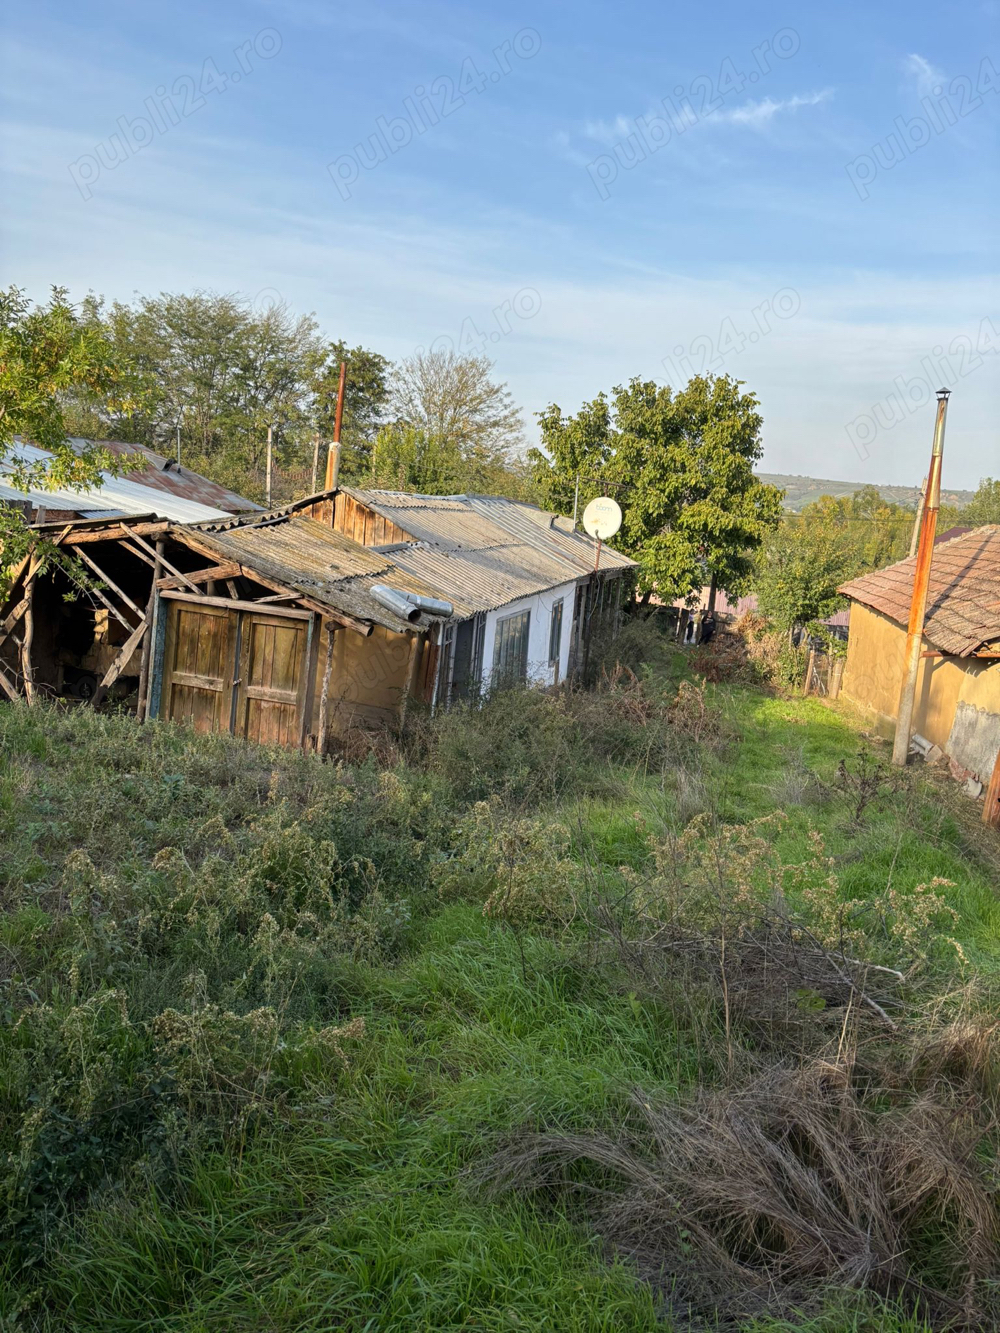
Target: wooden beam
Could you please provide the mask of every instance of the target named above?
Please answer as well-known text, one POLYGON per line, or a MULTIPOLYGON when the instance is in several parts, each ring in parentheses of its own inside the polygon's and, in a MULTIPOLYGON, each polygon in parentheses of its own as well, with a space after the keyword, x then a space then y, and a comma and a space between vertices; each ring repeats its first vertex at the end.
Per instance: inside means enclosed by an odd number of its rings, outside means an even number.
POLYGON ((145 620, 145 614, 140 608, 97 564, 83 549, 77 549, 72 543, 69 548, 110 588, 119 595, 119 596, 141 620, 145 620))
POLYGON ((1000 826, 1000 750, 998 752, 987 789, 982 816, 982 820, 985 825, 993 827, 1000 826))
POLYGON ((151 631, 144 640, 139 691, 136 712, 137 719, 141 721, 145 720, 149 686, 149 677, 152 649, 156 633, 156 614, 159 604, 157 597, 156 583, 160 568, 159 564, 165 540, 162 536, 156 540, 156 558, 153 565, 153 578, 146 610, 146 621, 151 631))
POLYGON ((26 610, 28 605, 28 598, 23 596, 20 601, 11 611, 0 625, 0 643, 10 633, 26 610))
MULTIPOLYGON (((167 532, 170 526, 168 521, 151 521, 130 527, 120 524, 108 528, 94 529, 76 528, 73 535, 73 544, 78 545, 111 540, 116 541, 122 540, 121 533, 122 528, 128 532, 130 538, 139 539, 139 534, 154 536, 167 532)), ((73 531, 73 524, 69 527, 73 531)))
POLYGON ((422 635, 413 634, 409 659, 407 677, 401 701, 399 721, 401 730, 405 723, 407 708, 410 699, 414 693, 419 665, 422 654, 424 640, 422 635))
POLYGON ((239 592, 234 580, 235 579, 230 578, 225 580, 231 598, 235 599, 239 599, 239 592))
POLYGON ((11 700, 17 702, 20 696, 15 686, 11 683, 3 669, 0 667, 0 686, 6 693, 11 700))
POLYGON ((326 753, 328 738, 328 710, 330 681, 332 670, 335 632, 332 625, 327 625, 327 646, 320 700, 317 746, 318 752, 321 756, 326 753))
POLYGON ((147 622, 145 616, 123 646, 120 651, 100 682, 91 702, 94 708, 100 703, 108 689, 118 679, 147 630, 147 622))
POLYGON ((209 596, 199 592, 189 593, 171 589, 160 589, 160 595, 166 599, 181 601, 199 605, 211 606, 248 612, 278 615, 285 618, 308 620, 313 615, 311 611, 290 607, 277 608, 250 601, 209 596))
MULTIPOLYGON (((184 582, 197 584, 231 578, 241 573, 241 568, 237 563, 227 562, 192 572, 184 578, 184 582)), ((178 576, 170 576, 156 580, 158 585, 162 589, 168 589, 178 587, 182 581, 178 576)))
MULTIPOLYGON (((161 552, 159 559, 162 566, 166 569, 182 583, 189 587, 195 593, 199 592, 197 585, 186 575, 177 570, 161 552)), ((156 559, 156 551, 141 538, 133 534, 135 541, 152 556, 156 559)))
POLYGON ((89 594, 98 598, 105 607, 131 635, 134 626, 128 621, 105 594, 99 589, 87 589, 89 594))
POLYGON ((303 693, 299 740, 300 748, 307 750, 315 698, 315 687, 318 664, 319 643, 322 620, 314 615, 309 622, 305 660, 305 688, 303 693))
POLYGON ((260 603, 265 603, 270 604, 298 600, 300 595, 296 593, 285 593, 283 594, 273 594, 257 599, 260 603))
MULTIPOLYGON (((122 539, 119 543, 120 546, 135 558, 137 558, 151 568, 155 568, 156 562, 148 554, 133 543, 122 539)), ((158 542, 163 539, 157 538, 158 542)))

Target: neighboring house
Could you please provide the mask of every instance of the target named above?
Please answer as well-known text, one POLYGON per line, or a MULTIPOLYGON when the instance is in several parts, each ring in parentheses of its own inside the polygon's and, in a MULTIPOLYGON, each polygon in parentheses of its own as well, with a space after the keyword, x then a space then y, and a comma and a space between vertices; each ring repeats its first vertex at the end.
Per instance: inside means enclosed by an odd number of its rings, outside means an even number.
POLYGON ((636 567, 632 560, 604 545, 601 550, 599 571, 595 574, 596 542, 575 530, 571 520, 507 498, 475 495, 433 496, 381 490, 342 489, 297 504, 364 545, 392 554, 399 567, 437 589, 455 608, 454 618, 442 628, 435 694, 437 704, 485 689, 504 679, 552 686, 583 667, 589 639, 598 622, 617 623, 628 587, 623 577, 636 567))
MULTIPOLYGON (((988 526, 964 531, 935 544, 931 566, 923 652, 918 675, 913 728, 982 781, 988 781, 1000 744, 1000 526, 988 526)), ((850 635, 841 693, 872 713, 887 731, 894 729, 903 670, 903 658, 916 562, 911 558, 847 583, 839 590, 851 599, 850 635)))
POLYGON ((101 485, 92 489, 60 488, 56 490, 22 491, 6 481, 18 461, 31 465, 48 462, 52 454, 15 437, 14 445, 0 460, 0 502, 19 504, 25 511, 29 522, 64 522, 102 517, 153 516, 178 522, 195 522, 235 513, 261 510, 257 504, 141 446, 113 441, 93 442, 75 438, 69 441, 78 452, 94 443, 135 463, 134 469, 117 478, 104 473, 101 485))
POLYGON ((392 496, 405 528, 360 500, 360 493, 330 492, 277 510, 182 524, 141 516, 56 522, 38 527, 83 563, 100 584, 75 599, 66 574, 57 568, 40 578, 22 561, 0 613, 0 688, 12 698, 23 692, 100 700, 109 688, 136 700, 137 712, 260 741, 325 750, 331 738, 356 726, 400 722, 411 699, 442 707, 456 694, 475 694, 485 683, 522 679, 550 685, 569 674, 598 616, 617 618, 623 574, 632 562, 609 551, 607 568, 594 575, 595 545, 534 508, 488 497, 461 497, 420 505, 421 497, 392 496), (366 543, 336 528, 336 506, 371 526, 366 543), (401 513, 419 510, 419 521, 401 513))

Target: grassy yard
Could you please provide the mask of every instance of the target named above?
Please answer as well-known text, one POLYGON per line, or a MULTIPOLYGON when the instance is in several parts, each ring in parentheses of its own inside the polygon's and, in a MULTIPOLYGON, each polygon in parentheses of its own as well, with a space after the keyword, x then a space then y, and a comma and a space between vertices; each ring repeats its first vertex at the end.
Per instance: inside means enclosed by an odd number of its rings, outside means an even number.
MULTIPOLYGON (((0 1330, 88 1330, 237 1331, 632 1330, 712 1327, 674 1288, 666 1250, 659 1272, 588 1206, 589 1192, 608 1183, 595 1165, 573 1167, 575 1187, 499 1188, 494 1163, 532 1137, 629 1133, 637 1143, 635 1091, 650 1105, 681 1106, 700 1088, 722 1088, 771 1057, 784 1065, 822 1053, 857 1020, 859 1045, 885 1042, 877 1026, 800 985, 793 1049, 766 1051, 759 1020, 734 1018, 713 980, 634 967, 623 916, 606 932, 608 903, 653 891, 655 853, 700 817, 703 846, 717 847, 715 830, 776 815, 758 833, 784 868, 808 861, 821 834, 840 903, 875 902, 931 882, 951 913, 901 929, 902 908, 865 918, 873 966, 899 968, 907 979, 891 993, 894 1040, 982 1012, 996 964, 1000 919, 989 846, 973 839, 949 795, 917 773, 894 779, 852 718, 825 705, 736 686, 692 687, 684 660, 663 646, 638 686, 568 704, 521 696, 427 726, 404 752, 344 766, 84 710, 0 708, 0 1005, 0 1138, 9 1163, 0 1195, 0 1330)), ((918 1333, 944 1325, 914 1291, 924 1278, 949 1291, 947 1277, 916 1272, 900 1284, 853 1293, 819 1279, 740 1317, 742 1329, 918 1333)), ((927 1214, 912 1225, 932 1256, 951 1223, 927 1214)), ((698 1233, 679 1229, 681 1251, 698 1248, 698 1233)))

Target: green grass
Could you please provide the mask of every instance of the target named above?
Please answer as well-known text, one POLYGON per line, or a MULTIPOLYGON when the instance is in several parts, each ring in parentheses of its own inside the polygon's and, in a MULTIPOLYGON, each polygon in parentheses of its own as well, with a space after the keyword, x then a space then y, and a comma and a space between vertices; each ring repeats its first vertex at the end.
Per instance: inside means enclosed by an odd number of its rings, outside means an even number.
MULTIPOLYGON (((632 1087, 672 1098, 711 1074, 704 1032, 588 960, 573 930, 505 926, 469 902, 438 902, 433 878, 467 800, 431 763, 381 775, 372 764, 354 770, 110 716, 14 707, 0 709, 0 1007, 0 1148, 16 1156, 0 1198, 14 1229, 0 1236, 0 1331, 137 1330, 189 1333, 266 1329, 401 1333, 417 1330, 645 1330, 672 1326, 657 1298, 625 1261, 603 1252, 582 1218, 547 1199, 488 1198, 480 1174, 495 1147, 525 1127, 589 1130, 622 1123, 632 1087), (206 1046, 166 1046, 157 1024, 166 1009, 205 1017, 206 1046), (262 1062, 246 1014, 273 1009, 282 1039, 262 1062), (321 1032, 363 1018, 364 1033, 324 1047, 321 1032)), ((894 795, 855 828, 841 797, 816 795, 859 746, 851 719, 815 702, 720 686, 714 695, 733 743, 679 748, 696 780, 630 760, 594 757, 592 774, 553 798, 580 860, 612 868, 643 865, 648 852, 637 817, 676 823, 700 797, 721 821, 743 822, 785 807, 782 851, 791 859, 805 852, 809 827, 821 830, 849 897, 941 875, 961 918, 954 931, 980 969, 995 967, 1000 915, 988 872, 930 788, 894 795)), ((754 1324, 755 1333, 925 1332, 904 1313, 830 1293, 827 1314, 754 1324)), ((680 654, 660 665, 661 684, 684 673, 680 654)), ((532 763, 520 739, 520 781, 532 763)), ((560 744, 576 745, 563 718, 560 744)))

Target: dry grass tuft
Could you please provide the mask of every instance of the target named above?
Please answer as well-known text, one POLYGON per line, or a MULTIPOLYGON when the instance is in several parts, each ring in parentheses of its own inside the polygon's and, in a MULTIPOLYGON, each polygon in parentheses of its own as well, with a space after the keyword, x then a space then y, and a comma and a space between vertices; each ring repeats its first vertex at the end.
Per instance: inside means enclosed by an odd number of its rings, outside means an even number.
POLYGON ((810 1308, 814 1292, 831 1284, 899 1299, 943 1329, 992 1327, 1000 1265, 996 1192, 989 1165, 996 1129, 995 1102, 942 1077, 953 1059, 992 1078, 998 1063, 993 1029, 943 1030, 929 1049, 913 1050, 908 1077, 879 1078, 850 1051, 750 1073, 720 1089, 701 1089, 681 1104, 664 1104, 635 1093, 636 1123, 618 1135, 530 1134, 498 1155, 490 1172, 494 1189, 556 1189, 578 1195, 595 1227, 614 1249, 632 1257, 644 1275, 691 1317, 734 1319, 810 1308))

